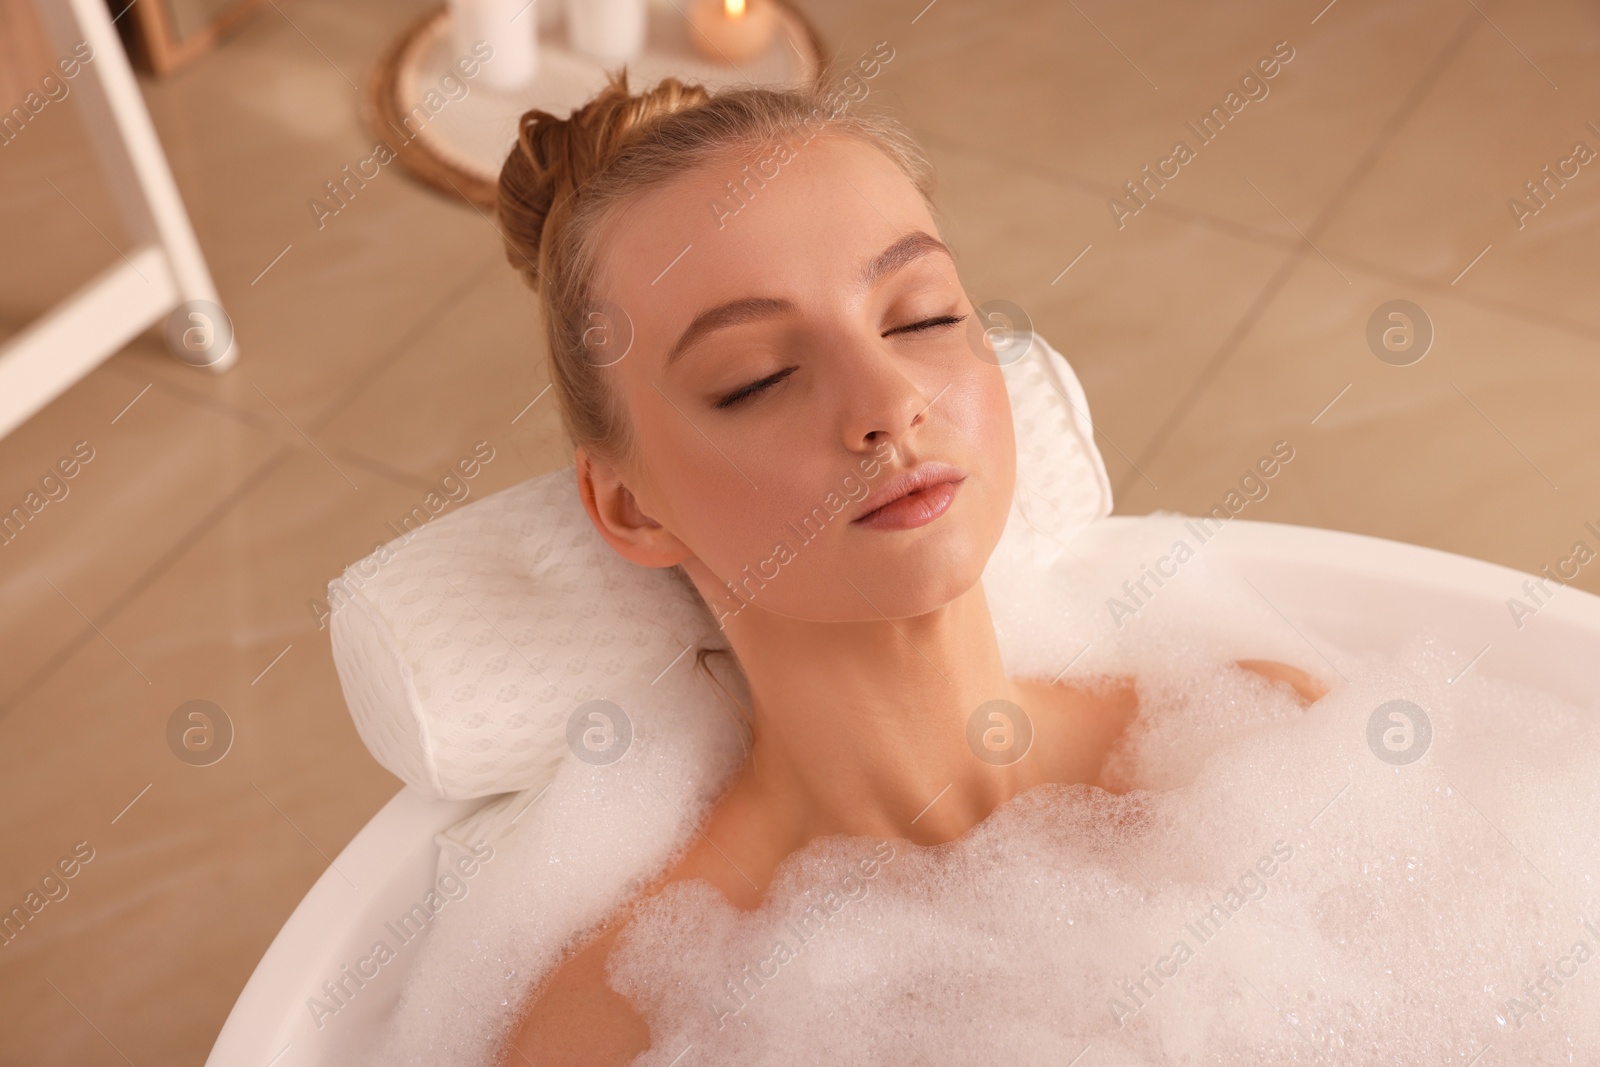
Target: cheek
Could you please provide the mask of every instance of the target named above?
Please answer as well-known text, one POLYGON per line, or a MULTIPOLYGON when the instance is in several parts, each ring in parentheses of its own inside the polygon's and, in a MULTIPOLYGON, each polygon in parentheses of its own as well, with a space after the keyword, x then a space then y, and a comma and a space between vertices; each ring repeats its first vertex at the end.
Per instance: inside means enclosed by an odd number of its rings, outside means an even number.
POLYGON ((984 392, 986 403, 986 414, 982 445, 992 478, 1004 484, 1004 495, 1008 503, 1014 486, 1016 453, 1017 444, 1011 406, 1003 376, 997 370, 989 373, 990 379, 984 392))
POLYGON ((985 563, 1002 534, 1011 512, 1015 488, 1017 443, 1010 401, 1003 377, 997 369, 990 369, 982 391, 983 414, 974 443, 984 483, 982 516, 975 521, 985 563))
POLYGON ((793 487, 804 480, 797 473, 799 458, 790 450, 774 463, 765 444, 731 437, 713 423, 697 428, 690 419, 671 406, 649 405, 646 410, 634 409, 649 500, 640 500, 644 511, 672 531, 708 568, 725 577, 772 554, 774 534, 791 512, 800 510, 793 487))
POLYGON ((977 477, 985 517, 991 526, 997 523, 996 538, 1008 514, 1015 485, 1016 453, 1017 446, 1010 402, 1003 374, 996 366, 979 363, 970 377, 959 380, 946 396, 952 402, 942 415, 950 422, 951 437, 966 451, 962 459, 977 477))
MULTIPOLYGON (((969 472, 958 504, 929 538, 888 538, 845 528, 861 506, 849 490, 855 484, 858 498, 881 485, 889 470, 867 478, 853 460, 842 456, 834 439, 815 436, 816 416, 804 421, 812 436, 789 425, 770 427, 772 439, 731 440, 712 423, 700 428, 671 406, 636 411, 648 483, 654 487, 644 511, 671 529, 717 580, 735 584, 737 595, 778 615, 822 621, 876 616, 862 594, 897 617, 922 612, 958 596, 977 581, 1008 519, 1015 484, 1016 446, 1009 398, 1000 368, 976 362, 954 362, 941 377, 949 385, 929 409, 921 457, 951 460, 969 472)), ((733 610, 739 602, 724 594, 721 610, 733 610)), ((945 387, 927 385, 929 396, 945 387)))

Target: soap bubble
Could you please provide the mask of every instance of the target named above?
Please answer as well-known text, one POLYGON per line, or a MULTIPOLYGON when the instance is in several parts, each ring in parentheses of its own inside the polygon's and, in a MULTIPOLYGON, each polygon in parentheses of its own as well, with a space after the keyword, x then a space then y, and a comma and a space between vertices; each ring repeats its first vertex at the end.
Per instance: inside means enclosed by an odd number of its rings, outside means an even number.
POLYGON ((1582 889, 1600 879, 1600 823, 1592 797, 1600 776, 1600 731, 1593 716, 1507 684, 1457 685, 1425 712, 1418 700, 1373 698, 1416 672, 1420 658, 1368 667, 1368 672, 1307 709, 1234 666, 1216 665, 1208 683, 1152 688, 1144 711, 1186 724, 1181 733, 1133 728, 1125 742, 1135 787, 1119 795, 1083 784, 1041 784, 1016 796, 955 842, 925 848, 900 839, 871 878, 856 873, 880 845, 863 837, 820 837, 784 861, 759 909, 739 910, 705 882, 678 882, 642 903, 609 956, 609 981, 650 1023, 653 1047, 633 1063, 661 1067, 692 1045, 696 1063, 754 1065, 802 1062, 1067 1064, 1089 1047, 1082 1064, 1468 1063, 1490 1043, 1506 1062, 1555 1062, 1600 1046, 1600 1014, 1592 1011, 1600 963, 1584 963, 1600 944, 1600 898, 1582 889), (1517 735, 1522 715, 1551 716, 1561 727, 1541 736, 1517 735), (1355 725, 1371 720, 1398 732, 1371 751, 1355 725), (1431 757, 1394 774, 1396 752, 1413 761, 1425 750, 1431 757), (841 888, 852 873, 864 890, 847 897, 841 888))
MULTIPOLYGON (((606 981, 648 1024, 651 1042, 634 1067, 789 1064, 1272 1065, 1589 1062, 1600 1045, 1600 804, 1600 711, 1478 669, 1461 677, 1462 648, 1425 632, 1396 647, 1345 649, 1298 615, 1292 623, 1204 547, 1120 630, 1103 607, 1124 577, 1169 548, 1182 523, 1151 517, 1081 561, 1069 553, 992 608, 1011 676, 1104 693, 1135 687, 1138 710, 1107 753, 1096 782, 1048 782, 1020 792, 941 845, 835 834, 811 839, 781 861, 757 906, 736 906, 707 880, 685 879, 639 897, 652 855, 664 862, 692 797, 714 791, 684 738, 726 722, 701 708, 663 724, 669 705, 652 708, 619 772, 562 774, 505 838, 482 888, 440 916, 424 971, 395 1015, 395 1034, 374 1064, 493 1063, 482 1005, 493 1005, 500 1034, 514 1024, 518 1005, 584 933, 631 904, 606 963, 606 981), (1243 668, 1247 659, 1276 659, 1317 675, 1331 690, 1308 707, 1292 687, 1243 668), (692 780, 663 802, 686 765, 692 780)), ((1014 753, 1025 730, 1040 751, 1053 738, 1050 708, 1019 696, 1020 707, 981 705, 956 720, 973 752, 1014 753)))
POLYGON ((1375 709, 1368 721, 1366 734, 1369 747, 1378 758, 1393 765, 1402 766, 1415 762, 1426 753, 1432 738, 1431 723, 1425 711, 1413 702, 1403 699, 1396 699, 1384 703, 1375 709))

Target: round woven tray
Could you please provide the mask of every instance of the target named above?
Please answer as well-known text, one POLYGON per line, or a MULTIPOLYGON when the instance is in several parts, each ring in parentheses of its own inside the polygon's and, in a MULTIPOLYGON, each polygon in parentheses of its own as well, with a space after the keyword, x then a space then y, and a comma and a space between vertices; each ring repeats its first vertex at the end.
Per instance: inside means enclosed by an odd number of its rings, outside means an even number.
MULTIPOLYGON (((539 28, 538 74, 526 85, 510 92, 489 86, 482 77, 467 81, 451 68, 457 58, 448 8, 444 3, 413 23, 385 50, 365 88, 364 116, 373 134, 385 142, 408 173, 440 192, 485 207, 493 205, 499 171, 516 138, 520 115, 535 107, 564 116, 591 98, 606 82, 607 66, 569 48, 563 19, 539 28), (466 95, 441 93, 439 85, 448 72, 467 87, 466 95)), ((711 88, 752 83, 777 87, 805 84, 816 79, 821 65, 819 40, 805 18, 781 0, 775 0, 780 29, 766 53, 736 67, 710 62, 693 49, 686 20, 672 4, 650 0, 645 48, 626 64, 630 89, 643 89, 670 75, 711 88)))

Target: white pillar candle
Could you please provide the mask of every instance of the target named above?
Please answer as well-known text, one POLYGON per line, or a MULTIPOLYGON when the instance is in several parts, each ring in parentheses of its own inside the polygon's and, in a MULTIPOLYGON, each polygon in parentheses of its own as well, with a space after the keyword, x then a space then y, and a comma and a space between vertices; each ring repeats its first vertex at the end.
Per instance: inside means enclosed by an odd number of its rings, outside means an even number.
POLYGON ((566 7, 569 43, 574 50, 605 64, 618 64, 633 58, 642 50, 645 41, 647 21, 646 0, 567 0, 566 7))
POLYGON ((481 64, 481 78, 494 89, 514 89, 524 86, 533 80, 538 68, 537 5, 529 5, 528 0, 449 0, 453 31, 454 59, 474 56, 473 46, 481 40, 493 48, 492 57, 481 64))

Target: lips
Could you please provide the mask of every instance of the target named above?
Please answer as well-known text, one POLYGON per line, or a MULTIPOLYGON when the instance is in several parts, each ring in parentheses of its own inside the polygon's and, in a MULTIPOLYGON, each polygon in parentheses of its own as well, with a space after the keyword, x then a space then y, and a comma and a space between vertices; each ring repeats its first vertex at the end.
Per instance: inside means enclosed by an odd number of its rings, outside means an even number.
POLYGON ((881 530, 901 530, 915 528, 931 522, 947 511, 966 475, 950 464, 927 462, 897 476, 864 501, 863 513, 852 520, 852 524, 881 530))

